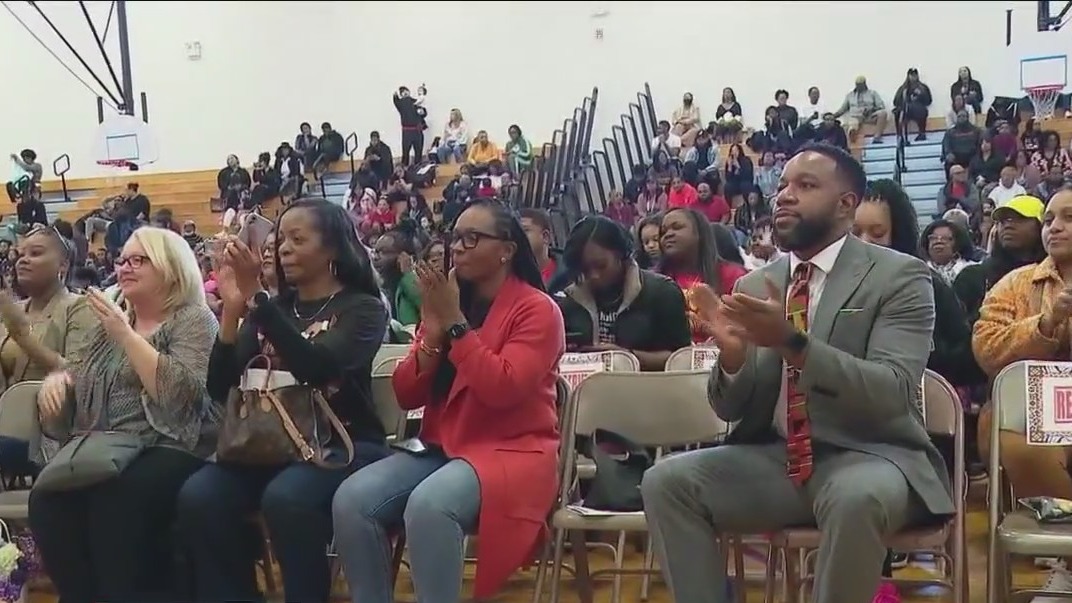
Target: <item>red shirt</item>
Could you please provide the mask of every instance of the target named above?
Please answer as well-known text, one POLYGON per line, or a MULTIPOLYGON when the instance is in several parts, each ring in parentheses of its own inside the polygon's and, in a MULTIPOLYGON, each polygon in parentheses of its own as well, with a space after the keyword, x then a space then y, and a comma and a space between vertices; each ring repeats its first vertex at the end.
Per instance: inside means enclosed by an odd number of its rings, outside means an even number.
POLYGON ((705 215, 711 223, 722 223, 731 212, 731 208, 724 197, 717 195, 713 195, 709 201, 705 203, 698 199, 690 207, 705 215))
POLYGON ((638 213, 635 206, 631 203, 620 202, 608 204, 605 210, 605 215, 609 218, 630 229, 635 224, 638 213))
POLYGON ((679 190, 675 190, 671 187, 668 197, 667 205, 669 209, 678 208, 685 208, 692 207, 695 203, 698 197, 698 193, 694 187, 687 183, 683 183, 679 190))
POLYGON ((368 217, 369 222, 379 224, 385 228, 394 225, 396 221, 396 213, 390 209, 383 211, 377 209, 370 213, 368 217))
POLYGON ((547 263, 542 267, 540 269, 542 280, 545 286, 550 284, 550 282, 557 270, 557 265, 553 258, 549 258, 547 263))

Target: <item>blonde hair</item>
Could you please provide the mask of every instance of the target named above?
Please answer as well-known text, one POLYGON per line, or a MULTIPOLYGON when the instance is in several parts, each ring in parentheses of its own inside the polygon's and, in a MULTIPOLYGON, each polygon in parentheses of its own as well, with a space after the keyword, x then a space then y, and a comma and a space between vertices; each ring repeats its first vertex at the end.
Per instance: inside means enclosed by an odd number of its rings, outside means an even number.
POLYGON ((130 238, 138 241, 155 269, 159 271, 166 287, 163 309, 170 312, 184 306, 207 304, 200 266, 193 251, 185 239, 171 230, 144 225, 133 232, 130 238))

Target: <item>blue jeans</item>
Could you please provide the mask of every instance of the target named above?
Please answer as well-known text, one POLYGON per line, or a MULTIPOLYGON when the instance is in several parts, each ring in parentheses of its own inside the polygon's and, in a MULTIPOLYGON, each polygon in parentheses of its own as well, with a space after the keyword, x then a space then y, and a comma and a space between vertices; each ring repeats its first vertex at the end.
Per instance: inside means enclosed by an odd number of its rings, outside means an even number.
POLYGON ((333 503, 337 552, 342 560, 352 599, 356 603, 391 603, 393 599, 390 534, 404 527, 407 538, 410 566, 418 603, 456 603, 460 602, 464 563, 463 541, 466 533, 475 530, 480 508, 480 484, 474 469, 463 459, 448 459, 441 454, 416 455, 397 453, 356 472, 339 487, 333 503))
POLYGON ((453 143, 442 142, 436 150, 440 164, 447 164, 452 156, 456 163, 465 163, 466 145, 460 145, 453 143))
POLYGON ((188 479, 179 493, 177 504, 179 532, 193 568, 196 598, 199 603, 263 600, 256 581, 255 564, 260 555, 261 537, 252 516, 259 511, 268 529, 273 553, 280 566, 285 600, 306 603, 326 603, 330 597, 330 571, 326 553, 332 538, 331 502, 337 488, 352 472, 389 454, 385 444, 357 441, 354 462, 345 468, 327 469, 308 463, 297 463, 281 467, 264 467, 216 463, 208 464, 188 479))

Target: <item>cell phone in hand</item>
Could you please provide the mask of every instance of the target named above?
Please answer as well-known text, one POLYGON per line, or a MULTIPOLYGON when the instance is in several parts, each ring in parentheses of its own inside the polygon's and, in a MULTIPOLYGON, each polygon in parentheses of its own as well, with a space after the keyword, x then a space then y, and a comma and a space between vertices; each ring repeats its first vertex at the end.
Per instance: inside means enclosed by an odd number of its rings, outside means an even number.
POLYGON ((250 213, 247 217, 238 234, 240 240, 250 248, 254 252, 259 253, 269 235, 274 228, 274 223, 266 218, 258 214, 250 213))

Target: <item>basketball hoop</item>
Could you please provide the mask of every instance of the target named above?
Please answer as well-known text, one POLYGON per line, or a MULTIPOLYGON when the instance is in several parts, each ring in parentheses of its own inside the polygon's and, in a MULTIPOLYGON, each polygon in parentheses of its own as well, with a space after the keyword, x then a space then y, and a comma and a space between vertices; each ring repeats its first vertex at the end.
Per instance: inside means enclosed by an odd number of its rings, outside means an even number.
POLYGON ((104 122, 99 125, 94 136, 94 154, 97 159, 96 163, 101 166, 120 168, 135 166, 133 169, 153 163, 159 158, 159 150, 156 138, 152 129, 148 124, 135 116, 120 114, 107 115, 104 122))
POLYGON ((1041 86, 1037 87, 1026 88, 1025 90, 1033 106, 1035 120, 1041 120, 1048 119, 1054 117, 1056 103, 1062 89, 1062 86, 1041 86))

